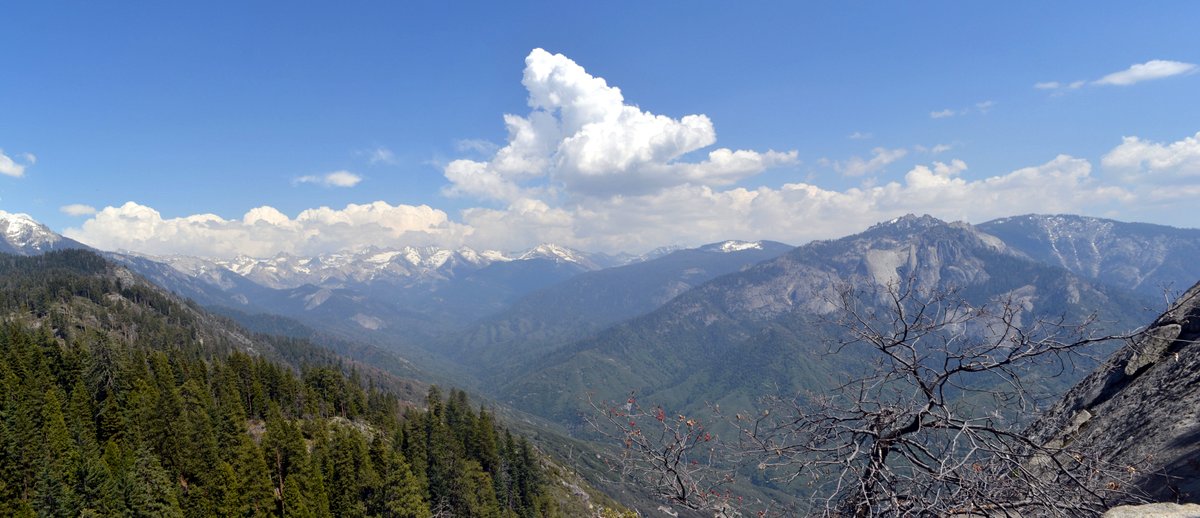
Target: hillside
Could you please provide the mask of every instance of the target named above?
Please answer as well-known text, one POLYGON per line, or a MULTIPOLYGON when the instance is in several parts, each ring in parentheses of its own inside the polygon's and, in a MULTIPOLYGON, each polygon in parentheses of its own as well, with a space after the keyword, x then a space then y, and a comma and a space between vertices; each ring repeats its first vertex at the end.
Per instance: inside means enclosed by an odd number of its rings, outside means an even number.
POLYGON ((217 515, 360 516, 370 515, 427 516, 439 509, 472 516, 574 516, 603 499, 539 453, 529 442, 500 426, 492 412, 472 408, 463 391, 416 393, 421 386, 347 360, 300 339, 272 338, 244 331, 227 320, 202 311, 87 251, 66 251, 31 257, 0 256, 0 312, 6 317, 0 341, 0 515, 54 515, 207 516, 217 515))
POLYGON ((1038 261, 1063 267, 1078 275, 1161 299, 1165 290, 1182 290, 1200 278, 1200 263, 1194 259, 1200 252, 1200 230, 1141 223, 1129 223, 1099 218, 1069 215, 1025 215, 994 220, 978 225, 979 229, 1002 239, 1006 244, 1038 261))
POLYGON ((478 368, 484 367, 494 376, 498 366, 514 368, 562 344, 581 339, 605 327, 649 312, 690 289, 721 275, 738 271, 782 254, 793 247, 769 241, 749 243, 729 241, 690 249, 678 250, 660 257, 628 265, 583 273, 525 296, 500 313, 485 319, 462 336, 454 338, 452 346, 455 359, 478 368))
POLYGON ((975 302, 1008 298, 1016 302, 1029 319, 1059 315, 1080 320, 1097 311, 1105 324, 1117 329, 1135 328, 1143 319, 1141 313, 1150 303, 1126 291, 1087 280, 1061 268, 1034 262, 996 238, 966 224, 942 222, 933 218, 908 216, 839 240, 815 242, 745 270, 717 278, 683 294, 656 311, 615 326, 548 355, 500 387, 503 398, 518 407, 569 422, 575 420, 587 393, 603 399, 622 399, 630 392, 686 413, 715 403, 727 408, 743 408, 763 394, 789 394, 831 386, 859 361, 855 356, 825 354, 838 337, 836 301, 842 286, 855 286, 864 291, 903 281, 924 292, 953 289, 975 302))

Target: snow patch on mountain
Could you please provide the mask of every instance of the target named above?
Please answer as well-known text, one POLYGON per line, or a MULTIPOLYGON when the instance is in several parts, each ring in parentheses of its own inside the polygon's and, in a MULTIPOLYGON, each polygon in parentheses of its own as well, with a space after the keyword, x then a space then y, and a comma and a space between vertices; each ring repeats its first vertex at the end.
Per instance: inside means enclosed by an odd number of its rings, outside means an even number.
POLYGON ((749 241, 730 240, 722 242, 711 244, 700 247, 700 250, 710 252, 728 253, 749 250, 762 250, 763 246, 761 242, 757 241, 749 241))
POLYGON ((0 234, 10 247, 24 253, 35 254, 54 249, 64 238, 24 213, 10 213, 0 210, 0 234))

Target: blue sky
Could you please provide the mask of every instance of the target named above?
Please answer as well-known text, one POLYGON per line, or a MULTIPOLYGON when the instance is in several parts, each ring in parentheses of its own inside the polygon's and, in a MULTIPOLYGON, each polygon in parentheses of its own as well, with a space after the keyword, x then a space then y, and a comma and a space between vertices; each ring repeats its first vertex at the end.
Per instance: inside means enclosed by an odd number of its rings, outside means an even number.
POLYGON ((0 210, 25 213, 94 246, 160 253, 315 253, 365 245, 429 244, 514 249, 549 240, 587 249, 642 250, 667 243, 694 244, 731 238, 769 238, 795 243, 857 231, 875 221, 912 211, 975 222, 1025 212, 1070 212, 1191 227, 1200 226, 1187 194, 1200 194, 1200 76, 1196 2, 1142 4, 925 2, 919 3, 560 3, 195 3, 184 5, 21 2, 5 6, 0 34, 0 210), (534 147, 512 147, 504 114, 526 121, 545 120, 534 147), (531 107, 532 88, 545 90, 545 104, 531 107))

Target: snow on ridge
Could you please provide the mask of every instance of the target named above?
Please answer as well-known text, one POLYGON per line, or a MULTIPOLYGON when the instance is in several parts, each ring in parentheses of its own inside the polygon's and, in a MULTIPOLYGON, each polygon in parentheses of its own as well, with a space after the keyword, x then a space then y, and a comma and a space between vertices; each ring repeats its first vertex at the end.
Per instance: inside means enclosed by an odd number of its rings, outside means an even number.
POLYGON ((5 240, 11 245, 18 248, 31 248, 39 251, 44 247, 59 242, 63 238, 27 214, 21 213, 11 213, 0 210, 0 223, 3 227, 5 240))
POLYGON ((727 240, 727 241, 705 245, 698 249, 709 252, 724 253, 729 253, 747 250, 763 250, 763 245, 761 241, 751 241, 727 240))

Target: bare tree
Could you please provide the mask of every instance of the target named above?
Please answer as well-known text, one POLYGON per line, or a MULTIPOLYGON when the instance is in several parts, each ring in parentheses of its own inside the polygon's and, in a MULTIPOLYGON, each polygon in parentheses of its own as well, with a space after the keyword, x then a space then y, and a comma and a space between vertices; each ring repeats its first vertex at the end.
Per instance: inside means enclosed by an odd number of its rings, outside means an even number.
MULTIPOLYGON (((863 365, 843 384, 828 391, 792 397, 769 396, 757 412, 725 416, 738 432, 738 439, 720 444, 736 464, 753 466, 774 481, 794 487, 810 514, 828 516, 1084 516, 1099 514, 1116 503, 1142 500, 1131 484, 1138 467, 1105 465, 1087 452, 1075 451, 1060 441, 1044 444, 1030 438, 1024 429, 1051 393, 1046 383, 1088 357, 1092 345, 1130 337, 1094 334, 1097 320, 1034 319, 1022 301, 1011 297, 975 306, 955 291, 922 291, 909 282, 861 290, 845 286, 834 301, 844 338, 831 346, 831 353, 863 359, 863 365)), ((697 471, 679 471, 677 459, 668 455, 686 451, 693 435, 635 433, 637 419, 617 422, 629 457, 638 457, 641 480, 660 480, 646 486, 682 503, 707 478, 697 471)), ((689 500, 693 507, 712 504, 703 500, 689 500)))
POLYGON ((719 510, 729 507, 734 497, 725 487, 734 480, 734 468, 730 463, 718 458, 717 438, 695 419, 682 415, 668 415, 662 407, 647 409, 640 406, 634 393, 622 404, 609 403, 603 406, 590 399, 593 413, 585 416, 593 429, 598 431, 610 441, 621 444, 621 450, 606 459, 609 468, 628 481, 632 481, 648 492, 673 504, 695 510, 719 510))

